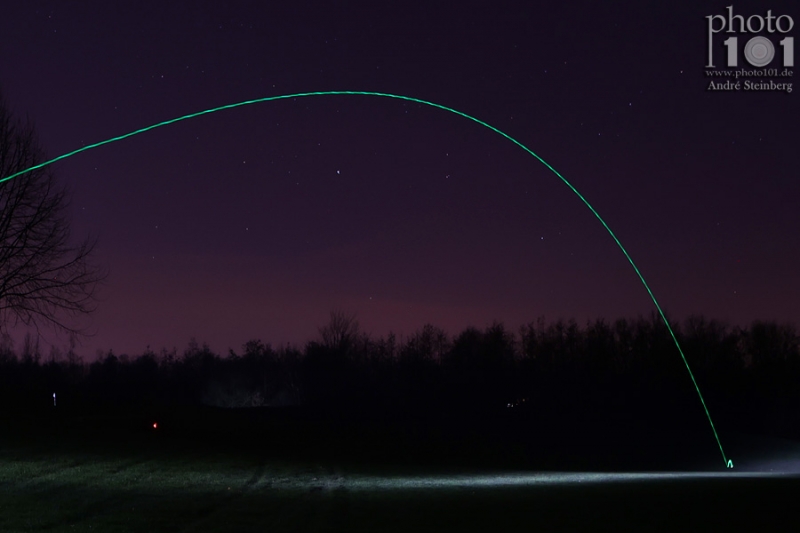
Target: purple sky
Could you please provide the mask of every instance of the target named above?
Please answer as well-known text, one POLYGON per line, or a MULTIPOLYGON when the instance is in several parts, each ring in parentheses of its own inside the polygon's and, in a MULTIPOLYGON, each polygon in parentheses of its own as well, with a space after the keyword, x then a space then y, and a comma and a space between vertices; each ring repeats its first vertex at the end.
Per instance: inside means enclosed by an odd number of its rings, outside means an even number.
MULTIPOLYGON (((681 320, 694 313, 743 325, 757 318, 800 323, 800 182, 797 154, 798 94, 781 91, 708 91, 706 15, 725 14, 727 2, 660 3, 636 2, 528 2, 409 3, 195 2, 31 2, 6 5, 0 18, 0 88, 14 111, 31 118, 50 157, 185 113, 253 98, 308 91, 361 90, 403 94, 450 106, 496 126, 537 152, 585 195, 625 245, 670 317, 681 320)), ((595 217, 559 179, 520 148, 472 122, 433 108, 376 97, 327 96, 258 104, 190 120, 77 155, 55 165, 56 174, 73 188, 72 221, 75 236, 99 235, 98 259, 111 270, 90 328, 97 332, 78 351, 91 357, 98 348, 137 355, 149 346, 183 349, 192 336, 223 353, 255 337, 274 344, 301 343, 314 337, 333 307, 356 312, 366 332, 409 334, 428 321, 454 333, 468 325, 483 327, 498 319, 513 327, 538 318, 613 318, 649 314, 654 307, 629 264, 595 217)), ((735 14, 800 16, 796 1, 735 3, 735 14)), ((724 36, 715 35, 716 68, 724 67, 724 36)), ((761 33, 774 41, 777 54, 770 66, 782 69, 780 36, 761 33)), ((752 35, 740 34, 740 50, 752 35)))

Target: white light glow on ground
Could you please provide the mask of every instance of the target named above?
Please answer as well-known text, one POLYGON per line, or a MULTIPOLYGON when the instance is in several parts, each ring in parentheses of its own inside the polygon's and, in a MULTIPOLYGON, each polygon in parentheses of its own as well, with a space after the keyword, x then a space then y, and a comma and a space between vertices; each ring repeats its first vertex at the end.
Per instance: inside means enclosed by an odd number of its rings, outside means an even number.
POLYGON ((768 478, 774 477, 796 476, 792 473, 758 472, 737 472, 729 470, 718 472, 657 472, 647 473, 641 472, 619 473, 583 472, 517 473, 472 475, 403 477, 350 476, 339 483, 347 488, 353 490, 443 489, 460 488, 498 488, 527 487, 555 485, 597 484, 632 482, 655 482, 718 479, 768 478))

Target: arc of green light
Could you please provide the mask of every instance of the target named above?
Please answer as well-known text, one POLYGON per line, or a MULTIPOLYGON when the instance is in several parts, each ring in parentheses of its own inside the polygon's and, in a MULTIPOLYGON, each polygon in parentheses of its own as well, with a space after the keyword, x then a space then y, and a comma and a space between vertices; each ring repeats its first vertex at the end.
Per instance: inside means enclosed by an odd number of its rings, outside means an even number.
POLYGON ((573 191, 600 222, 615 242, 633 268, 636 274, 649 295, 671 336, 685 365, 702 405, 727 468, 733 468, 733 462, 727 459, 720 440, 701 392, 678 340, 654 294, 625 248, 605 221, 587 200, 573 185, 539 155, 514 138, 495 127, 475 117, 443 105, 416 98, 386 93, 363 91, 321 91, 290 94, 260 98, 217 107, 171 119, 77 149, 1 179, 0 184, 31 171, 39 169, 82 152, 131 137, 157 128, 192 118, 225 110, 263 102, 312 96, 341 95, 355 95, 384 97, 413 102, 444 110, 478 123, 512 142, 534 157, 552 172, 568 187, 573 191))

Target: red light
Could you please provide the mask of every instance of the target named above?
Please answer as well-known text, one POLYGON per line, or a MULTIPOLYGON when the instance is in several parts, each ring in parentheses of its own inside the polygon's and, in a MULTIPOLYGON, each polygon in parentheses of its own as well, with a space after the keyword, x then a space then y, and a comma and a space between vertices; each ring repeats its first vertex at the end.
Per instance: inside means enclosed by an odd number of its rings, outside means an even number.
POLYGON ((153 423, 153 428, 156 429, 157 429, 157 423, 153 423))

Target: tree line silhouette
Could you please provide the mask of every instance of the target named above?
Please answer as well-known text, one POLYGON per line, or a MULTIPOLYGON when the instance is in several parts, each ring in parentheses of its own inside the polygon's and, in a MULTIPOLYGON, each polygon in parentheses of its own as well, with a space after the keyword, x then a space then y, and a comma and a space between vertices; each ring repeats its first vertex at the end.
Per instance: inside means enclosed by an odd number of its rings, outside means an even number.
MULTIPOLYGON (((391 334, 376 339, 362 333, 354 316, 335 311, 317 339, 300 348, 288 346, 275 348, 256 339, 245 343, 240 351, 222 355, 192 340, 182 354, 164 349, 157 353, 149 349, 137 356, 117 355, 110 350, 90 364, 76 355, 72 345, 65 353, 54 347, 46 357, 29 336, 18 354, 7 335, 0 343, 0 400, 6 408, 52 408, 52 392, 58 392, 59 406, 74 407, 152 408, 160 406, 211 406, 223 408, 281 406, 307 406, 344 411, 382 410, 388 413, 476 413, 518 416, 539 424, 682 428, 708 425, 694 385, 665 325, 657 315, 611 321, 598 319, 580 326, 574 321, 540 319, 512 331, 499 322, 480 330, 470 326, 453 337, 434 325, 426 325, 403 340, 391 334)), ((725 428, 793 437, 800 436, 800 339, 794 325, 757 321, 746 327, 734 327, 695 315, 673 327, 716 425, 725 428)))

